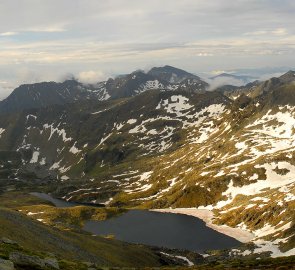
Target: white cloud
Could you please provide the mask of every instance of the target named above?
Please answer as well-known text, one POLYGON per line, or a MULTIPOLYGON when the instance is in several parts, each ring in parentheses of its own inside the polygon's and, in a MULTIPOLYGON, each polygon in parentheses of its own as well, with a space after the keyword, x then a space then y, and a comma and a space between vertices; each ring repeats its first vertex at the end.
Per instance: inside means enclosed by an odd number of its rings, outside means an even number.
POLYGON ((0 36, 13 36, 18 34, 18 32, 2 32, 4 33, 0 33, 0 36))
POLYGON ((287 29, 283 28, 278 28, 274 30, 273 29, 272 34, 279 36, 283 36, 288 34, 288 33, 287 29))
POLYGON ((285 73, 285 71, 283 72, 279 72, 273 73, 263 74, 263 75, 259 77, 259 80, 264 81, 274 77, 279 77, 285 73))
POLYGON ((202 52, 201 52, 196 55, 202 57, 213 56, 213 55, 212 53, 202 52))
POLYGON ((57 33, 59 32, 63 32, 67 31, 65 27, 61 26, 52 26, 48 25, 50 26, 40 27, 34 27, 21 30, 24 32, 39 32, 52 33, 56 32, 57 33))
POLYGON ((207 90, 211 91, 214 90, 219 87, 222 86, 227 85, 240 86, 245 85, 245 82, 242 80, 237 79, 233 78, 223 77, 218 77, 216 78, 207 80, 210 85, 209 89, 207 90))
POLYGON ((231 74, 235 72, 234 71, 230 71, 220 70, 213 70, 209 73, 216 76, 217 75, 219 75, 223 73, 231 74))
POLYGON ((264 36, 265 39, 265 36, 271 37, 269 36, 284 36, 288 35, 288 30, 285 28, 274 28, 276 29, 268 30, 259 30, 251 32, 248 32, 243 35, 248 36, 264 36))
POLYGON ((11 85, 10 87, 7 81, 0 81, 0 100, 1 100, 5 98, 10 94, 12 90, 11 85))
POLYGON ((14 0, 1 0, 0 5, 1 14, 0 21, 0 45, 0 77, 14 85, 19 82, 49 79, 57 80, 65 74, 72 73, 83 79, 95 81, 102 76, 99 71, 109 74, 127 73, 135 69, 148 66, 170 64, 195 72, 216 69, 233 69, 245 67, 274 66, 280 65, 293 66, 295 61, 295 25, 294 20, 295 2, 291 0, 270 1, 266 0, 238 0, 234 2, 226 0, 181 0, 151 0, 147 1, 129 0, 90 1, 82 0, 45 0, 39 1, 33 0, 17 1, 17 8, 14 0), (18 72, 22 69, 30 70, 27 76, 23 76, 18 72))
POLYGON ((79 73, 77 77, 78 77, 79 81, 83 82, 84 83, 96 83, 103 80, 107 79, 107 77, 104 73, 100 71, 95 71, 91 70, 89 71, 84 71, 79 73))

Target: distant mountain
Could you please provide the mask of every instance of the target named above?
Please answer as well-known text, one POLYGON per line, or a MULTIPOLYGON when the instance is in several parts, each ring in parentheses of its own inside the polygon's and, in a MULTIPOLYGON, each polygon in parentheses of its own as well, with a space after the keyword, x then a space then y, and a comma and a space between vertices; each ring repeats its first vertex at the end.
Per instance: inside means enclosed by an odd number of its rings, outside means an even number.
POLYGON ((262 78, 260 77, 265 77, 266 79, 274 76, 274 74, 278 75, 275 77, 281 76, 278 74, 283 74, 287 72, 288 70, 292 70, 294 68, 290 67, 263 67, 261 68, 250 68, 240 69, 236 69, 230 74, 238 75, 242 74, 255 77, 262 78))
POLYGON ((106 90, 112 98, 118 98, 134 96, 147 90, 154 89, 169 89, 171 88, 170 84, 166 82, 155 76, 150 75, 145 73, 141 71, 137 71, 130 74, 125 75, 117 77, 114 79, 110 79, 106 82, 105 86, 106 90))
POLYGON ((167 65, 163 67, 155 67, 151 69, 148 73, 149 74, 157 77, 168 82, 173 83, 180 83, 188 79, 199 80, 201 79, 197 76, 185 71, 177 68, 167 65))
MULTIPOLYGON (((263 82, 257 80, 249 83, 244 86, 238 86, 240 87, 229 85, 225 85, 219 87, 215 90, 221 92, 227 96, 233 99, 237 98, 240 94, 245 94, 253 98, 255 98, 264 94, 275 91, 276 91, 277 94, 278 89, 286 88, 291 87, 295 84, 295 72, 293 71, 288 71, 288 72, 279 77, 275 77, 271 78, 270 79, 263 82)), ((288 98, 287 94, 285 98, 288 98)), ((292 102, 292 99, 290 99, 290 102, 292 102)), ((290 95, 292 96, 293 91, 290 95)))
POLYGON ((68 80, 62 83, 50 82, 46 82, 22 85, 14 90, 7 98, 0 102, 0 112, 11 112, 20 111, 25 109, 46 107, 52 105, 61 105, 78 101, 93 100, 97 100, 101 101, 109 99, 125 98, 137 95, 148 90, 157 89, 168 90, 184 89, 188 91, 195 91, 200 92, 205 91, 208 86, 206 82, 202 81, 199 77, 182 70, 168 66, 161 68, 153 68, 147 74, 140 70, 129 74, 118 76, 116 78, 94 84, 83 84, 75 80, 68 80))
POLYGON ((7 98, 0 102, 0 112, 7 112, 18 111, 26 109, 44 107, 52 105, 60 105, 77 101, 90 100, 88 99, 104 100, 109 98, 109 96, 105 91, 104 87, 104 83, 100 83, 95 85, 85 85, 75 80, 68 80, 62 83, 50 82, 46 82, 31 84, 25 84, 20 86, 13 91, 7 98))
POLYGON ((250 76, 246 75, 236 75, 225 73, 221 73, 221 74, 214 76, 210 78, 211 80, 220 79, 228 79, 240 81, 244 83, 248 83, 258 79, 255 77, 250 76))
POLYGON ((105 83, 106 90, 112 98, 117 98, 128 97, 133 96, 152 89, 173 90, 182 89, 187 91, 200 92, 205 91, 209 85, 197 76, 180 69, 170 66, 165 66, 163 67, 155 67, 146 73, 145 74, 142 70, 138 70, 130 74, 119 76, 114 79, 110 79, 105 83))

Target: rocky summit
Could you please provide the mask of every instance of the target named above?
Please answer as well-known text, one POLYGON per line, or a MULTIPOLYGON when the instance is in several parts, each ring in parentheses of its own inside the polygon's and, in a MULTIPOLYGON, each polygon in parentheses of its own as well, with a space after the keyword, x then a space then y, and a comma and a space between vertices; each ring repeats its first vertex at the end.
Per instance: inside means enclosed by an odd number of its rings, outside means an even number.
MULTIPOLYGON (((193 213, 208 213, 204 219, 210 226, 233 228, 249 233, 244 241, 248 246, 227 251, 227 256, 246 257, 262 254, 272 257, 295 255, 294 217, 295 199, 295 72, 291 71, 277 78, 249 83, 244 86, 224 86, 211 91, 208 83, 188 72, 169 66, 151 68, 149 72, 138 71, 94 84, 83 84, 73 79, 62 83, 50 82, 20 86, 7 98, 0 103, 0 187, 3 191, 20 187, 46 186, 48 193, 67 201, 110 207, 172 210, 177 209, 189 210, 193 213)), ((47 263, 34 257, 23 257, 18 253, 13 253, 9 259, 14 263, 31 260, 38 264, 47 263)), ((6 268, 10 269, 10 262, 0 261, 6 268)), ((45 219, 40 212, 37 219, 45 219)))

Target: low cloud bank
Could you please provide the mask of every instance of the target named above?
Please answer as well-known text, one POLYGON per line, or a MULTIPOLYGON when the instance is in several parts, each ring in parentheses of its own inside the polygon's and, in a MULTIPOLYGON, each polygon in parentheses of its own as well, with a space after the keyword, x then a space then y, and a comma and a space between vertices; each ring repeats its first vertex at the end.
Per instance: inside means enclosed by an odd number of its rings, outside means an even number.
POLYGON ((84 71, 79 73, 77 77, 78 80, 83 83, 87 83, 91 84, 99 82, 107 79, 107 78, 106 74, 101 71, 95 71, 92 70, 88 71, 84 71))
POLYGON ((212 91, 219 87, 226 85, 241 86, 245 85, 245 81, 237 79, 224 77, 216 77, 218 78, 211 79, 207 79, 207 83, 208 82, 210 86, 209 85, 208 91, 212 91))

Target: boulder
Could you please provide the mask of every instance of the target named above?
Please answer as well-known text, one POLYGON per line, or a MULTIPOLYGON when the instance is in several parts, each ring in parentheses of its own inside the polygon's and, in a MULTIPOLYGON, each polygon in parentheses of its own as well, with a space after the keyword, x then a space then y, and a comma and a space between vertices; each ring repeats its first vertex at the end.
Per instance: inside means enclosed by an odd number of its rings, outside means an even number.
POLYGON ((94 266, 95 264, 91 262, 83 262, 83 264, 84 264, 89 268, 94 266))
MULTIPOLYGON (((56 258, 48 257, 44 259, 41 258, 37 256, 32 256, 19 252, 11 252, 9 258, 16 266, 28 267, 26 268, 31 267, 49 269, 60 269, 59 266, 58 262, 56 258)), ((0 266, 0 270, 2 270, 1 268, 0 266)))
POLYGON ((17 266, 30 267, 44 268, 45 266, 45 261, 40 258, 36 256, 32 256, 19 252, 12 252, 11 254, 10 252, 9 260, 10 260, 17 266))
POLYGON ((5 260, 0 258, 0 269, 3 270, 15 270, 13 262, 12 262, 9 260, 5 260))
POLYGON ((18 243, 5 237, 3 237, 0 239, 0 243, 9 244, 13 245, 17 245, 18 243))
POLYGON ((49 258, 45 258, 44 261, 45 265, 47 268, 56 269, 60 269, 59 266, 58 262, 56 258, 48 257, 49 258))

